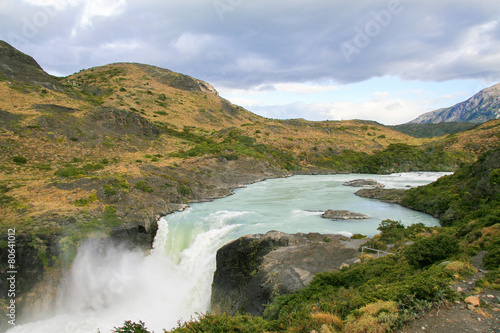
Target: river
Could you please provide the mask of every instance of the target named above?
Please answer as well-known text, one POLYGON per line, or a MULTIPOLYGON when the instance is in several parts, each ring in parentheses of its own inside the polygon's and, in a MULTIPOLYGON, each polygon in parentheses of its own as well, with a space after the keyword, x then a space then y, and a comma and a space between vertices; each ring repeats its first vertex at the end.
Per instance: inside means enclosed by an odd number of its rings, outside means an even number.
POLYGON ((289 233, 312 232, 351 235, 357 233, 374 236, 382 219, 401 221, 405 226, 421 222, 428 226, 438 225, 438 220, 428 215, 396 205, 358 197, 353 194, 359 189, 341 185, 346 181, 363 178, 375 179, 389 188, 399 188, 414 187, 430 183, 445 174, 420 172, 386 175, 362 175, 356 174, 309 176, 296 176, 259 182, 236 190, 234 195, 210 202, 193 204, 185 211, 161 218, 152 251, 147 255, 139 251, 127 249, 120 245, 91 241, 84 244, 79 250, 67 280, 59 288, 56 307, 48 318, 14 327, 7 333, 34 332, 102 333, 111 331, 114 326, 121 326, 125 320, 144 321, 149 329, 157 332, 175 327, 178 322, 195 317, 197 313, 206 313, 209 309, 211 283, 215 267, 215 253, 222 245, 243 235, 276 230, 289 233), (369 215, 369 220, 334 221, 321 218, 321 213, 328 209, 348 210, 369 215))

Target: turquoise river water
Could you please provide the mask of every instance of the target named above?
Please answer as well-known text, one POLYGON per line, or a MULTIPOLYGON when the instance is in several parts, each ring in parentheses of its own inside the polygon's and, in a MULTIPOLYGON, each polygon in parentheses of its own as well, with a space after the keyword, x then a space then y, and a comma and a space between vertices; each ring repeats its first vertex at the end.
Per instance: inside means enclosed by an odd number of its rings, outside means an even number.
POLYGON ((405 225, 420 223, 430 226, 438 225, 438 220, 431 216, 396 205, 358 197, 354 193, 359 189, 341 185, 346 181, 363 178, 375 179, 389 188, 399 188, 414 187, 430 183, 445 174, 420 172, 386 175, 361 175, 357 174, 304 176, 267 180, 236 190, 234 195, 210 202, 193 204, 186 210, 160 219, 159 229, 151 251, 148 255, 116 245, 88 242, 80 248, 70 273, 60 287, 56 296, 55 304, 51 310, 33 314, 34 321, 11 328, 8 333, 33 332, 103 333, 111 331, 114 326, 121 326, 125 320, 144 321, 149 329, 158 332, 175 327, 179 321, 184 321, 195 317, 197 313, 206 313, 209 309, 211 283, 215 267, 215 253, 222 245, 245 234, 262 233, 274 230, 290 233, 311 232, 351 235, 357 233, 374 236, 382 219, 401 221, 405 225), (368 215, 370 219, 362 220, 336 221, 321 218, 321 213, 328 209, 348 210, 368 215))

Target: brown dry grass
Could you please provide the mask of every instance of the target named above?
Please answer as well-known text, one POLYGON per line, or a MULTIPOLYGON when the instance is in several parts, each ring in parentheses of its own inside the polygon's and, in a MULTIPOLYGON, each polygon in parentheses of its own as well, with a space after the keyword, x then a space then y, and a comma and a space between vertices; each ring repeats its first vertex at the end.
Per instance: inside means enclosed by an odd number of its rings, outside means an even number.
POLYGON ((327 326, 333 327, 338 330, 341 330, 343 324, 341 318, 337 316, 330 313, 322 312, 318 312, 316 313, 312 313, 311 316, 312 319, 320 324, 329 325, 327 326))
MULTIPOLYGON (((38 117, 46 115, 46 111, 36 111, 33 106, 37 104, 53 104, 76 109, 69 118, 75 123, 67 126, 78 126, 78 122, 97 107, 91 100, 79 99, 65 93, 47 90, 43 93, 40 87, 32 86, 24 92, 3 81, 0 85, 0 109, 21 116, 20 122, 13 127, 0 128, 0 184, 14 188, 5 194, 18 200, 15 205, 2 207, 2 220, 6 223, 21 223, 37 216, 54 214, 67 215, 80 212, 83 208, 75 207, 74 200, 89 194, 83 191, 71 192, 56 189, 51 183, 58 181, 68 181, 54 176, 53 172, 79 157, 84 161, 72 164, 78 168, 87 163, 97 163, 103 159, 114 160, 103 169, 92 174, 97 177, 110 177, 117 174, 135 178, 144 176, 141 166, 149 164, 162 168, 182 163, 183 159, 173 157, 168 154, 193 148, 195 143, 165 134, 153 139, 129 135, 109 137, 111 144, 105 145, 100 141, 71 141, 63 132, 27 128, 36 122, 38 117), (13 164, 12 157, 17 155, 25 156, 29 162, 25 165, 13 164), (41 171, 36 168, 37 163, 50 164, 51 170, 41 171), (145 155, 162 155, 155 163, 145 155)), ((357 120, 313 122, 304 120, 283 121, 263 118, 241 108, 234 107, 235 116, 230 116, 223 107, 224 102, 216 94, 187 91, 173 88, 159 82, 135 64, 113 64, 76 73, 64 79, 78 96, 78 85, 94 86, 114 91, 102 99, 103 106, 112 106, 126 110, 134 109, 151 122, 164 122, 180 131, 185 127, 191 127, 193 132, 220 140, 216 135, 219 130, 236 127, 245 135, 253 137, 260 143, 299 155, 313 156, 327 151, 340 152, 345 149, 370 153, 384 148, 393 143, 405 143, 418 146, 438 139, 416 139, 395 131, 377 123, 357 120), (122 70, 118 75, 107 77, 102 74, 115 69, 122 70), (158 104, 161 94, 165 95, 166 107, 158 104)), ((481 144, 488 146, 497 145, 500 120, 485 124, 475 131, 458 134, 451 138, 439 139, 449 141, 450 149, 475 149, 481 144)))

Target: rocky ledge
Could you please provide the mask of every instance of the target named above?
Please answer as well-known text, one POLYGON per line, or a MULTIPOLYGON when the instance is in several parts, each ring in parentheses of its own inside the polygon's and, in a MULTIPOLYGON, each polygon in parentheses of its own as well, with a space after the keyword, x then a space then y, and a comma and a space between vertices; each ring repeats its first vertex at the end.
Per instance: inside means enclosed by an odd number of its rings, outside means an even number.
POLYGON ((370 179, 355 179, 357 180, 352 180, 344 183, 343 185, 345 186, 358 187, 382 187, 386 186, 382 184, 377 182, 376 180, 370 179))
POLYGON ((360 197, 380 200, 385 202, 392 203, 401 204, 404 195, 406 190, 404 189, 385 189, 376 187, 378 188, 366 189, 362 189, 358 190, 355 194, 360 197))
POLYGON ((359 253, 357 249, 367 240, 352 240, 340 235, 322 235, 317 233, 303 234, 287 234, 275 231, 271 231, 266 234, 248 235, 242 237, 223 246, 217 253, 217 265, 212 286, 211 308, 213 312, 233 314, 244 312, 254 315, 263 315, 264 306, 272 301, 275 296, 292 293, 309 284, 315 274, 326 271, 338 269, 343 265, 348 265, 357 260, 359 253))
POLYGON ((325 211, 322 215, 323 218, 337 220, 341 220, 360 219, 366 219, 370 218, 365 214, 357 213, 345 210, 330 210, 332 209, 325 211))

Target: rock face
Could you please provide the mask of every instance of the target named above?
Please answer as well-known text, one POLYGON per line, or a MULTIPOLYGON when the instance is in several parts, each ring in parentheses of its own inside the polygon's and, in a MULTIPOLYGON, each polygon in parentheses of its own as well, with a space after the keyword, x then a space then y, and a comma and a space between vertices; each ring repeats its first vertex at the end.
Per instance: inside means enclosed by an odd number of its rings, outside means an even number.
POLYGON ((448 108, 440 109, 426 113, 411 121, 409 123, 425 124, 428 123, 455 122, 461 122, 482 123, 494 119, 499 119, 500 115, 500 83, 491 87, 485 89, 476 94, 472 97, 465 101, 448 108))
POLYGON ((384 185, 379 183, 375 180, 371 179, 355 179, 357 180, 352 180, 347 182, 343 184, 344 186, 361 187, 384 187, 384 185))
POLYGON ((244 236, 223 246, 217 253, 217 266, 212 287, 211 307, 213 312, 235 314, 242 311, 254 315, 263 315, 264 305, 272 301, 275 296, 294 292, 309 284, 316 273, 338 269, 342 264, 354 262, 357 258, 359 244, 350 243, 349 239, 340 235, 321 235, 316 233, 306 234, 287 234, 275 231, 271 231, 266 234, 250 235, 244 236))
POLYGON ((377 199, 385 202, 392 203, 401 204, 404 195, 406 190, 404 189, 385 189, 376 187, 378 188, 366 189, 361 189, 355 193, 356 195, 364 198, 377 199))
POLYGON ((357 213, 345 210, 330 210, 332 209, 325 211, 322 215, 323 218, 329 219, 340 220, 361 219, 366 219, 370 218, 365 214, 357 213))

